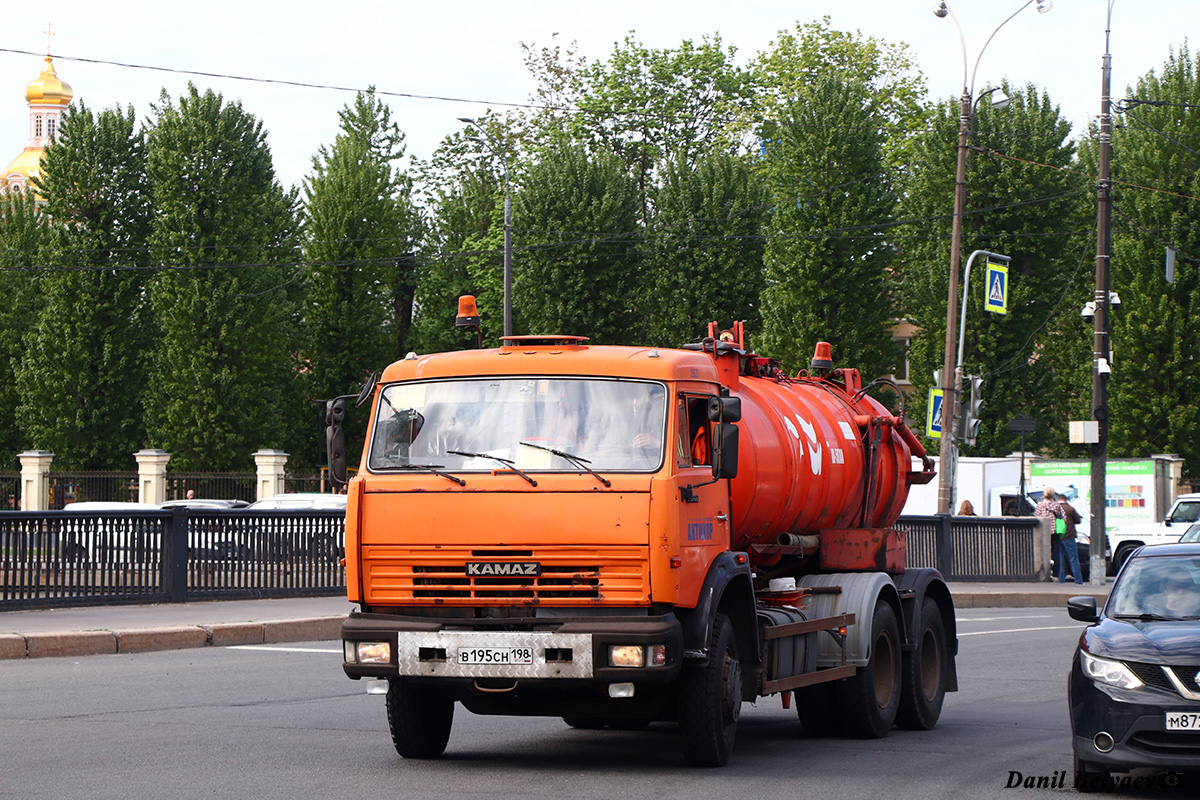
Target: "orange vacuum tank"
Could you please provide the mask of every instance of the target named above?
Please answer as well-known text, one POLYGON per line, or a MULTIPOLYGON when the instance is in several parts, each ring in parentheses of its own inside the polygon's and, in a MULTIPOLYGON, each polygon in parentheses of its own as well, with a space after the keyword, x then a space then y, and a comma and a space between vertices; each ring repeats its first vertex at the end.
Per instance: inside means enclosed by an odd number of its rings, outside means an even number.
POLYGON ((931 462, 916 437, 880 403, 865 395, 853 396, 839 383, 814 377, 779 379, 741 376, 734 394, 742 399, 738 474, 732 482, 733 547, 744 550, 752 544, 775 544, 783 533, 815 533, 823 529, 891 527, 902 511, 910 483, 925 483, 933 477, 931 462), (912 456, 923 458, 925 471, 913 471, 912 456))

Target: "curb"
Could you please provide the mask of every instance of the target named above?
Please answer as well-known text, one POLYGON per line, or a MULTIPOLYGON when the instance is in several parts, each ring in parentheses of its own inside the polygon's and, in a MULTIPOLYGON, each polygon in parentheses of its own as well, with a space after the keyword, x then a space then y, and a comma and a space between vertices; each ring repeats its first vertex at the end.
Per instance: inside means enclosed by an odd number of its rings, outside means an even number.
POLYGON ((0 660, 26 658, 124 654, 214 646, 219 647, 301 641, 338 640, 343 616, 317 618, 138 629, 0 634, 0 660))
MULTIPOLYGON (((307 618, 163 627, 0 634, 0 660, 51 657, 126 654, 179 649, 312 641, 338 640, 344 615, 307 618)), ((951 594, 956 608, 967 609, 990 608, 1065 608, 1069 596, 1094 596, 1101 604, 1106 598, 1109 590, 1085 585, 1072 592, 1067 588, 1062 592, 1003 590, 990 591, 974 589, 951 594)))

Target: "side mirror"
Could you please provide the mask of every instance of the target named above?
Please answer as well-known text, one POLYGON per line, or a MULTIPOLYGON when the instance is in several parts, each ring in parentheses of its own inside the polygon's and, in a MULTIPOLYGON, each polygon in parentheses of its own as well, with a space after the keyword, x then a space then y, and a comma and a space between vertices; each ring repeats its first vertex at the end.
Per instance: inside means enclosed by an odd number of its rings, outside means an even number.
POLYGON ((741 399, 736 397, 714 397, 708 399, 707 413, 709 421, 716 423, 735 423, 741 420, 741 399))
POLYGON ((1089 596, 1077 596, 1069 599, 1067 605, 1069 616, 1073 619, 1085 622, 1094 623, 1098 621, 1098 613, 1096 599, 1089 596))
POLYGON ((715 479, 736 477, 738 466, 738 456, 739 430, 736 425, 729 423, 719 423, 713 426, 714 444, 712 459, 712 474, 715 479))
POLYGON ((377 385, 377 375, 373 371, 364 382, 357 397, 355 405, 357 407, 361 406, 371 398, 377 385))
POLYGON ((341 397, 326 401, 326 449, 330 483, 336 487, 342 487, 348 484, 344 427, 345 411, 345 399, 341 397))

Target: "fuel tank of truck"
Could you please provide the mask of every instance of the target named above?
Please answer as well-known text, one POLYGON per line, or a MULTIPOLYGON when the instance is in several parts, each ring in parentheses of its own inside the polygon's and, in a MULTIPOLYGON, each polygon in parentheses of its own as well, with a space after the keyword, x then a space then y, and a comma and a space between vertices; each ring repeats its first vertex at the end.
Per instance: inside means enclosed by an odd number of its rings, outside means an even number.
POLYGON ((753 544, 777 544, 782 534, 806 535, 829 529, 891 527, 902 511, 911 483, 927 483, 934 475, 932 462, 915 436, 880 403, 859 390, 857 370, 828 370, 826 374, 789 378, 777 372, 763 377, 741 374, 732 395, 742 399, 737 477, 732 480, 733 548, 744 549, 753 544))

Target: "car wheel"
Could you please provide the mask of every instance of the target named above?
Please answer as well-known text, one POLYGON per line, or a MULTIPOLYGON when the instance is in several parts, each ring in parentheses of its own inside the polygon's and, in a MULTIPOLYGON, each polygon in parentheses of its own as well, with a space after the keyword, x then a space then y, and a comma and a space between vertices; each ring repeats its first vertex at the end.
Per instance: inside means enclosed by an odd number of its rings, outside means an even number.
POLYGON ((601 718, 589 717, 564 716, 563 721, 569 726, 576 729, 585 730, 597 730, 605 727, 605 720, 601 718))
POLYGON ((1120 545, 1113 556, 1113 566, 1114 574, 1119 571, 1134 550, 1141 544, 1127 545, 1120 545))
POLYGON ((1104 790, 1109 778, 1109 772, 1101 769, 1090 763, 1079 759, 1078 755, 1073 755, 1073 777, 1076 790, 1085 793, 1090 793, 1104 790))

